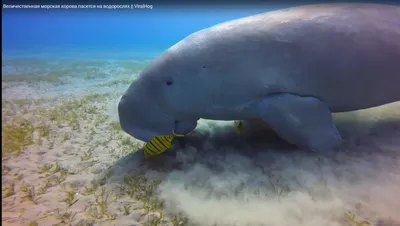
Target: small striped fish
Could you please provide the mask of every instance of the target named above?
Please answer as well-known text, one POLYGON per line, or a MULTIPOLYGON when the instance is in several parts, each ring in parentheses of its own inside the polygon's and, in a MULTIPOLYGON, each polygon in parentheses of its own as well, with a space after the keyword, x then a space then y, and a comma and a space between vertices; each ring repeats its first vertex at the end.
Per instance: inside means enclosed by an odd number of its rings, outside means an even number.
POLYGON ((159 155, 172 147, 172 142, 175 137, 183 137, 184 135, 177 134, 173 133, 173 135, 159 136, 154 136, 150 141, 145 144, 144 149, 144 154, 146 157, 150 157, 159 155))

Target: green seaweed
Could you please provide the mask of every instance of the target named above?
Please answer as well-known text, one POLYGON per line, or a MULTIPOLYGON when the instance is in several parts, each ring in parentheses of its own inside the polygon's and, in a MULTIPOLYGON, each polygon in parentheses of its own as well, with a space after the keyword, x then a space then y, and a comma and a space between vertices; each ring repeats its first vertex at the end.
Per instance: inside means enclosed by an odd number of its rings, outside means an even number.
POLYGON ((114 122, 110 122, 109 125, 109 129, 114 132, 118 132, 123 130, 122 129, 120 123, 117 121, 112 121, 114 122))
POLYGON ((170 218, 170 222, 171 222, 173 226, 184 226, 188 224, 189 222, 188 218, 181 215, 176 215, 170 218))
POLYGON ((86 216, 87 216, 92 219, 98 219, 115 220, 117 216, 117 214, 112 214, 107 211, 108 207, 107 203, 108 199, 108 193, 105 192, 105 188, 102 188, 99 195, 97 195, 94 204, 93 202, 89 202, 86 206, 85 210, 86 216))
POLYGON ((76 203, 78 200, 79 199, 75 199, 74 191, 70 192, 72 191, 67 191, 65 192, 66 196, 66 199, 65 197, 64 201, 67 205, 69 207, 76 203))
POLYGON ((133 80, 130 78, 123 78, 121 79, 117 79, 107 82, 96 85, 96 86, 103 87, 107 87, 123 84, 123 85, 127 85, 131 84, 133 80))
POLYGON ((36 205, 38 204, 38 200, 42 197, 39 197, 35 190, 35 187, 32 185, 24 184, 20 186, 20 191, 24 193, 24 196, 22 196, 22 200, 27 200, 31 202, 36 205))
POLYGON ((29 223, 28 226, 38 226, 39 224, 35 221, 33 221, 29 223))
POLYGON ((56 219, 60 221, 58 222, 62 224, 66 225, 64 224, 70 225, 70 224, 75 217, 76 213, 74 213, 70 211, 65 211, 64 213, 60 213, 60 211, 61 210, 57 209, 54 211, 56 214, 56 219))
POLYGON ((6 189, 3 191, 2 198, 6 198, 11 196, 14 195, 15 191, 15 182, 11 182, 13 183, 9 183, 6 189))
POLYGON ((130 213, 130 206, 128 205, 124 205, 122 209, 123 213, 123 215, 129 215, 130 213))
POLYGON ((84 152, 83 156, 80 157, 81 161, 86 161, 90 159, 92 155, 92 153, 94 149, 92 146, 90 149, 85 152, 84 152))
POLYGON ((32 122, 23 118, 16 117, 10 122, 5 122, 3 119, 2 132, 2 155, 7 154, 14 154, 19 155, 23 151, 25 147, 30 145, 34 143, 32 135, 35 130, 35 128, 32 122))
POLYGON ((29 85, 35 85, 39 83, 44 83, 42 82, 58 85, 67 84, 66 80, 58 76, 54 76, 53 74, 44 74, 40 73, 26 72, 27 73, 11 74, 3 74, 2 77, 2 82, 14 83, 19 82, 24 82, 28 84, 29 85))
POLYGON ((359 219, 358 218, 356 214, 350 211, 349 211, 344 214, 344 220, 351 226, 368 226, 373 225, 367 221, 359 219))
POLYGON ((161 181, 150 180, 146 177, 142 175, 132 175, 124 178, 125 187, 123 187, 123 192, 130 197, 136 200, 140 200, 144 204, 144 208, 148 211, 151 211, 163 208, 163 201, 158 198, 157 188, 160 182, 161 181))

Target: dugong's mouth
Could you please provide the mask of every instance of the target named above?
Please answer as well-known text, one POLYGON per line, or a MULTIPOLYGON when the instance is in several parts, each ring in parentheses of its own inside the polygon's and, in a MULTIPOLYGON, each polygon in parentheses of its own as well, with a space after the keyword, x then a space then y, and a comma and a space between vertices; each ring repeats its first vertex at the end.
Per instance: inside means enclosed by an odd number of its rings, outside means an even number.
MULTIPOLYGON (((151 140, 154 136, 153 137, 152 133, 146 132, 142 130, 133 128, 128 126, 122 129, 131 136, 135 138, 144 142, 147 142, 151 140)), ((122 125, 121 126, 122 128, 122 125)))

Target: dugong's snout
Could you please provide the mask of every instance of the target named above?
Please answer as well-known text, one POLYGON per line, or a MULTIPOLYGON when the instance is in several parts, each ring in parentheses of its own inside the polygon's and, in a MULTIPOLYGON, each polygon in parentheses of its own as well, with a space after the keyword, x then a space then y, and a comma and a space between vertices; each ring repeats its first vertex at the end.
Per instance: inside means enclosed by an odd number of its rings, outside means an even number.
POLYGON ((135 124, 132 119, 131 117, 134 112, 133 111, 132 107, 129 103, 129 101, 127 97, 126 96, 122 96, 118 104, 118 113, 120 125, 123 131, 134 137, 138 139, 146 142, 152 138, 149 139, 141 132, 136 128, 135 130, 135 124))
POLYGON ((123 131, 127 133, 131 136, 142 141, 147 142, 151 140, 154 136, 167 135, 172 134, 174 130, 174 120, 164 113, 159 111, 153 104, 147 104, 147 102, 138 98, 135 98, 130 95, 125 94, 121 98, 118 104, 118 113, 120 125, 123 131))

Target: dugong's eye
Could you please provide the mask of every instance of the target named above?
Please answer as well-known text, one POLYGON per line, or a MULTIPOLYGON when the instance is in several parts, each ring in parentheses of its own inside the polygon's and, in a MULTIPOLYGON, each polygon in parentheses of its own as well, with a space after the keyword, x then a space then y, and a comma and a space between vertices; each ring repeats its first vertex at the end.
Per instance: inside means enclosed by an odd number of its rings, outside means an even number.
POLYGON ((167 86, 169 86, 173 84, 173 81, 171 80, 167 80, 166 83, 167 86))

